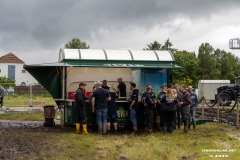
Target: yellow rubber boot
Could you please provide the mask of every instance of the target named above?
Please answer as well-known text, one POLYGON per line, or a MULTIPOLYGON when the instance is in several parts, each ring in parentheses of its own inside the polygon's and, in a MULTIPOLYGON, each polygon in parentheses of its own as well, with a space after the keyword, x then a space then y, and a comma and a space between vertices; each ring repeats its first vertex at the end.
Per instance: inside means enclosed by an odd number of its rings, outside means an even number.
POLYGON ((80 123, 76 123, 76 134, 80 134, 80 123))
POLYGON ((83 134, 89 134, 87 131, 87 124, 83 124, 82 127, 83 125, 83 134))

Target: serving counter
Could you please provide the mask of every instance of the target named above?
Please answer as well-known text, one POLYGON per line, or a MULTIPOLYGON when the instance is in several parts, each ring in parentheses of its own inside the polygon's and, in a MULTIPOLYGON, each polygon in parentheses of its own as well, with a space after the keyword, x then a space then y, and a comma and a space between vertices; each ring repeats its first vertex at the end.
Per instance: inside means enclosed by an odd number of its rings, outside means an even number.
MULTIPOLYGON (((131 123, 129 115, 129 104, 127 100, 117 100, 116 102, 116 106, 118 118, 117 120, 119 127, 125 127, 129 125, 131 125, 131 123)), ((74 100, 67 100, 65 101, 64 114, 64 124, 69 126, 70 125, 75 125, 76 119, 76 113, 74 107, 74 100)), ((92 120, 93 122, 91 109, 89 103, 87 100, 86 103, 87 121, 88 125, 92 125, 92 120)), ((139 108, 137 113, 138 121, 139 125, 143 125, 143 108, 141 103, 139 101, 139 108)))

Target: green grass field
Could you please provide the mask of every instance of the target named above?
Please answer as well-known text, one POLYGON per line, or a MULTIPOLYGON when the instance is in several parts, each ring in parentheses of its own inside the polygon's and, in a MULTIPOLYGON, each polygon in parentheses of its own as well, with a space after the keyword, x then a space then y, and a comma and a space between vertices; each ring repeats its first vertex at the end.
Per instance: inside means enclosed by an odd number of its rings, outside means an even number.
POLYGON ((214 159, 226 159, 235 160, 239 159, 240 151, 240 141, 235 138, 236 136, 240 137, 239 131, 232 127, 221 124, 222 125, 217 125, 214 123, 209 123, 198 126, 197 131, 191 131, 187 134, 183 133, 182 130, 177 130, 172 134, 163 134, 159 132, 155 132, 151 135, 147 135, 141 134, 134 136, 124 134, 103 136, 95 134, 87 135, 76 135, 74 131, 61 134, 54 138, 55 143, 53 145, 53 152, 57 150, 57 154, 53 154, 53 159, 132 159, 149 160, 147 159, 166 160, 192 160, 197 159, 201 160, 214 159), (232 149, 234 152, 222 153, 213 153, 215 152, 207 153, 202 151, 205 149, 220 149, 218 150, 232 149), (228 156, 228 158, 210 158, 210 156, 228 156))
MULTIPOLYGON (((4 98, 4 106, 11 107, 25 107, 30 105, 30 96, 27 94, 15 94, 13 95, 6 95, 4 98)), ((50 95, 33 95, 32 100, 32 105, 35 106, 52 105, 56 105, 55 101, 53 99, 50 95)))
POLYGON ((21 112, 23 113, 18 113, 4 114, 0 114, 0 120, 9 120, 24 121, 44 121, 44 113, 42 112, 33 112, 35 113, 21 112))

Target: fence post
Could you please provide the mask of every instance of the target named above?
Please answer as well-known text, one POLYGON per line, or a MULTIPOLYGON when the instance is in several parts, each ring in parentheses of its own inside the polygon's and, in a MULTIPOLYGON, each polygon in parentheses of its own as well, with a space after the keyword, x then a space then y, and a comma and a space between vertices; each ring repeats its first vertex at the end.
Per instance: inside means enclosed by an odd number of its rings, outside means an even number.
POLYGON ((239 129, 239 99, 237 99, 237 104, 236 117, 236 128, 239 129))
POLYGON ((33 107, 32 102, 32 84, 30 84, 30 94, 29 107, 33 107))
POLYGON ((204 99, 206 98, 202 97, 202 113, 201 118, 204 119, 204 99))
POLYGON ((220 101, 220 97, 218 95, 217 102, 217 124, 219 124, 219 115, 220 101))

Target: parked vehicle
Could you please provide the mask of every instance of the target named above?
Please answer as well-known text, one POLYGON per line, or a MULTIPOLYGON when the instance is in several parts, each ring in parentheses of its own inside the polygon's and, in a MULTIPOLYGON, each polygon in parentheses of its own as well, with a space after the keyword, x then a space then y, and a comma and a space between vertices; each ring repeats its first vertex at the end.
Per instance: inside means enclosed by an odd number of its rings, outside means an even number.
POLYGON ((236 101, 237 98, 240 98, 240 77, 237 77, 235 80, 235 84, 226 85, 222 86, 217 89, 217 93, 220 97, 221 101, 221 104, 225 106, 229 106, 230 105, 232 101, 236 101))
POLYGON ((199 80, 198 87, 198 97, 201 98, 204 96, 207 101, 215 101, 216 97, 216 94, 218 94, 217 88, 222 87, 220 86, 225 86, 230 84, 230 80, 199 80))

